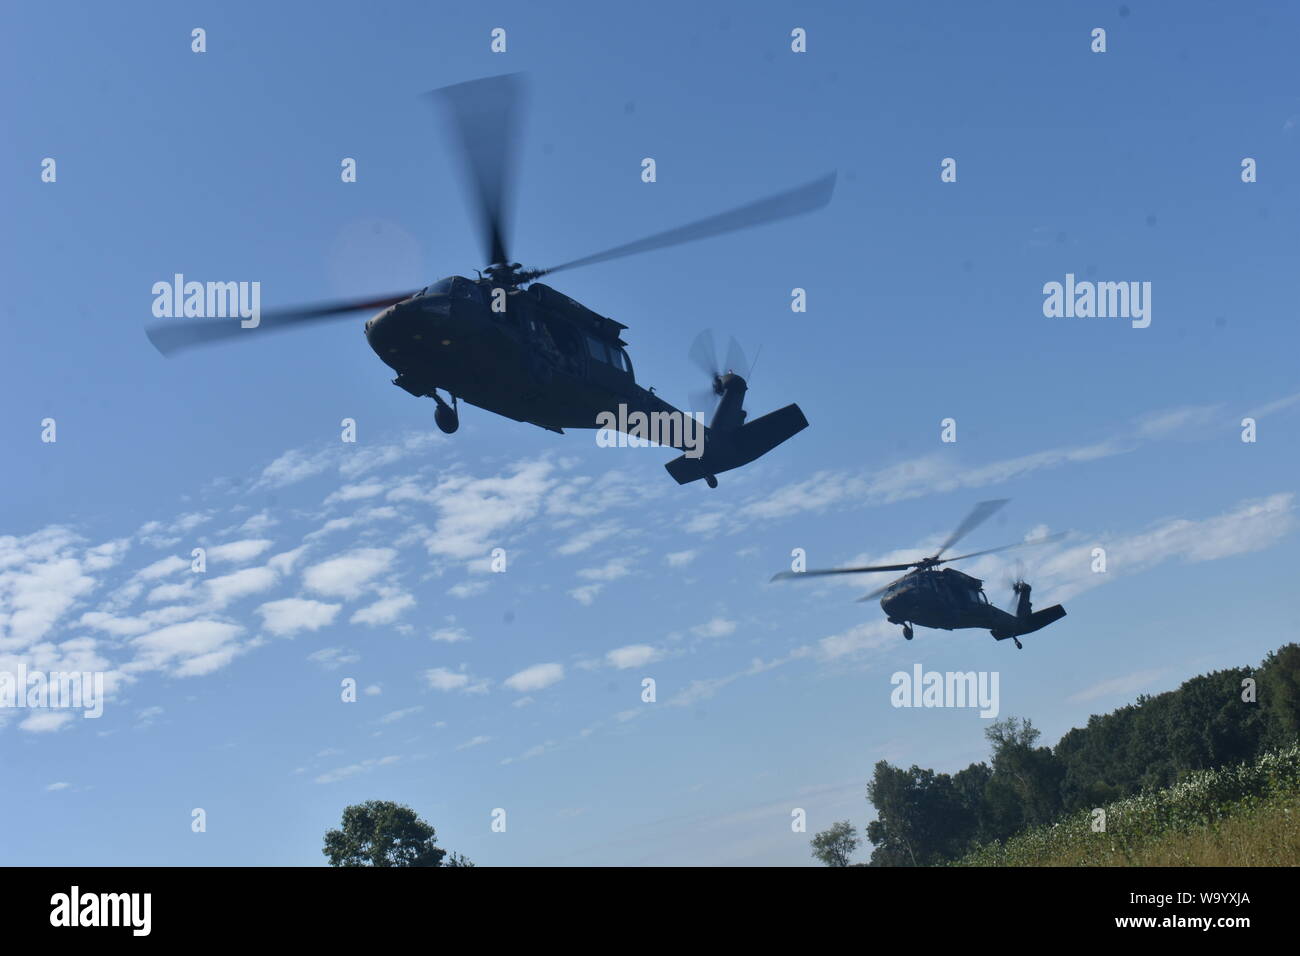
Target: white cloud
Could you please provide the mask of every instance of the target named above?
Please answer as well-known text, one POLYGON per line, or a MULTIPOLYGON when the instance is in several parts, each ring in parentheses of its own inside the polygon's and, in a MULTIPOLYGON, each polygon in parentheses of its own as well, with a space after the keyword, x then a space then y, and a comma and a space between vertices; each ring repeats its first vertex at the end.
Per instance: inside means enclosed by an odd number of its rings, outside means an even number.
POLYGON ((701 637, 708 638, 724 637, 734 633, 737 626, 736 622, 720 617, 715 617, 706 623, 692 628, 692 632, 701 637))
POLYGON ((268 567, 257 567, 245 569, 226 575, 208 580, 206 584, 210 600, 213 606, 220 608, 236 600, 262 592, 274 586, 278 579, 276 572, 268 567))
POLYGON ((564 671, 562 665, 555 663, 544 663, 531 666, 512 675, 503 681, 504 685, 518 692, 526 692, 544 689, 563 679, 564 671))
POLYGON ((456 746, 458 751, 480 746, 489 742, 493 739, 491 736, 482 735, 478 735, 456 746))
POLYGON ((593 604, 595 599, 603 588, 603 584, 594 584, 590 585, 583 585, 569 591, 568 594, 584 606, 589 606, 593 604))
POLYGON ((412 707, 396 710, 388 713, 379 719, 379 722, 385 724, 393 723, 406 717, 420 712, 424 709, 422 705, 417 705, 412 707))
POLYGON ((576 554, 587 550, 594 545, 619 533, 620 527, 618 523, 610 521, 584 530, 575 535, 556 549, 558 554, 567 555, 576 554))
POLYGON ((307 568, 303 573, 303 582, 309 589, 328 596, 348 598, 357 598, 374 578, 386 572, 394 562, 397 552, 390 548, 362 548, 338 556, 307 568))
POLYGON ((1129 696, 1136 691, 1143 689, 1162 677, 1167 673, 1167 669, 1161 668, 1131 673, 1094 684, 1068 697, 1067 701, 1079 703, 1112 696, 1129 696))
POLYGON ((233 641, 244 630, 237 625, 213 620, 198 620, 171 625, 133 639, 131 643, 138 649, 138 657, 127 669, 160 669, 170 664, 177 676, 191 676, 219 666, 230 659, 235 649, 233 641))
POLYGON ((901 630, 885 621, 874 619, 854 626, 846 631, 820 639, 817 645, 818 656, 824 660, 834 660, 887 646, 897 640, 901 634, 901 630))
MULTIPOLYGON (((1103 535, 1081 545, 1058 550, 1039 562, 1035 584, 1041 582, 1045 598, 1061 602, 1123 575, 1140 572, 1177 557, 1189 562, 1202 562, 1240 555, 1271 547, 1293 532, 1296 525, 1293 493, 1285 492, 1259 499, 1242 502, 1230 511, 1202 520, 1166 519, 1134 534, 1118 536, 1103 535), (1097 545, 1106 550, 1107 573, 1094 573, 1092 551, 1097 545)), ((1036 605, 1040 591, 1036 586, 1034 595, 1036 605)))
POLYGON ((182 569, 190 569, 191 561, 173 555, 160 559, 134 573, 136 578, 142 580, 155 580, 172 574, 182 569))
POLYGON ((269 464, 255 483, 252 489, 278 488, 304 480, 326 470, 329 466, 331 455, 319 452, 313 454, 300 450, 294 449, 285 452, 269 464))
POLYGON ((277 636, 287 636, 303 630, 315 631, 332 623, 341 608, 341 604, 331 604, 308 599, 288 598, 264 603, 257 608, 257 613, 263 617, 263 629, 277 636))
POLYGON ((600 582, 607 582, 620 579, 630 574, 631 559, 627 557, 616 557, 609 559, 603 566, 582 569, 577 572, 578 576, 586 580, 600 582))
POLYGON ((669 553, 665 555, 665 560, 668 565, 675 568, 683 567, 691 563, 697 555, 697 551, 693 550, 685 550, 683 551, 669 553))
POLYGON ((458 559, 479 558, 498 545, 506 530, 534 518, 542 508, 547 494, 557 482, 551 476, 555 466, 545 460, 514 463, 506 475, 483 478, 455 475, 445 477, 432 488, 427 489, 412 481, 389 491, 389 501, 420 500, 438 509, 439 517, 433 532, 424 542, 429 553, 458 559))
POLYGON ((369 498, 382 494, 385 489, 384 483, 376 482, 370 482, 342 486, 332 493, 324 500, 326 505, 338 502, 347 502, 369 498))
POLYGON ((327 670, 334 670, 343 665, 354 663, 360 660, 360 655, 338 648, 323 648, 308 655, 307 660, 317 664, 327 670))
POLYGON ((350 619, 350 623, 377 626, 392 624, 408 609, 414 606, 416 602, 413 595, 394 589, 386 589, 386 593, 374 603, 355 612, 350 619))
POLYGON ((486 580, 463 582, 453 586, 447 591, 448 595, 462 599, 473 597, 487 590, 489 585, 486 580))
POLYGON ((76 555, 79 539, 65 528, 51 527, 24 537, 0 536, 0 649, 26 646, 44 637, 66 613, 95 588, 96 580, 83 572, 82 562, 76 555))
POLYGON ((402 758, 398 756, 387 756, 382 758, 366 760, 330 771, 317 776, 314 781, 319 784, 327 784, 361 774, 367 773, 379 767, 386 766, 396 763, 402 758))
POLYGON ((625 669, 643 666, 660 659, 660 652, 650 645, 642 644, 626 646, 609 651, 606 656, 607 663, 618 669, 625 669))
POLYGON ((442 628, 435 631, 430 635, 431 639, 438 642, 455 643, 470 640, 470 636, 461 628, 442 628))
POLYGON ((21 730, 37 733, 43 733, 54 732, 63 728, 73 721, 73 715, 65 710, 35 711, 18 725, 21 730))
POLYGON ((207 556, 209 560, 219 561, 228 561, 232 563, 242 563, 253 559, 269 549, 273 542, 267 539, 245 539, 214 546, 207 549, 207 556))
POLYGON ((446 668, 439 667, 426 670, 424 674, 424 678, 429 687, 433 689, 446 692, 459 690, 471 693, 480 693, 487 689, 487 681, 476 681, 468 674, 452 671, 446 668))

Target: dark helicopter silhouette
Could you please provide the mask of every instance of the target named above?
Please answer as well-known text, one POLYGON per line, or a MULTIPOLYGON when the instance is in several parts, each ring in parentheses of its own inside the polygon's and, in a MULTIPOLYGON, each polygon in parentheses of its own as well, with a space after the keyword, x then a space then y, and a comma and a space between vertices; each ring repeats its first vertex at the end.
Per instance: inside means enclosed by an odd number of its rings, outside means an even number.
MULTIPOLYGON (((660 424, 686 414, 636 383, 621 334, 626 327, 536 280, 551 273, 714 236, 813 211, 829 203, 836 182, 833 173, 805 185, 696 222, 545 269, 525 269, 509 257, 506 213, 511 195, 514 135, 523 92, 519 75, 505 75, 458 84, 429 94, 447 109, 453 139, 459 141, 487 264, 475 279, 452 275, 416 292, 339 301, 266 312, 254 329, 228 319, 186 319, 158 323, 146 330, 151 341, 165 355, 190 347, 337 318, 362 310, 383 310, 364 324, 369 345, 397 374, 394 383, 412 395, 436 400, 435 423, 447 434, 458 430, 458 401, 560 433, 566 428, 606 428, 597 418, 615 417, 619 431, 639 414, 660 424)), ((692 436, 682 416, 680 432, 668 428, 656 442, 688 451, 664 466, 679 484, 701 479, 716 488, 716 475, 752 461, 793 436, 809 424, 796 403, 748 422, 742 406, 747 384, 740 368, 722 368, 707 360, 714 410, 707 425, 692 436)), ((691 352, 713 355, 711 345, 691 352)))
POLYGON ((1061 604, 1034 613, 1030 600, 1031 585, 1018 578, 1012 585, 1015 612, 1005 611, 989 603, 980 580, 951 568, 938 568, 943 564, 1018 548, 1042 544, 1061 539, 1061 534, 997 547, 949 558, 941 557, 945 552, 1006 504, 1009 498, 978 503, 934 555, 913 562, 891 565, 781 572, 773 576, 772 581, 815 576, 900 571, 909 571, 906 575, 860 598, 863 602, 878 597, 890 623, 902 624, 904 638, 913 639, 913 625, 949 630, 968 628, 988 629, 996 640, 1012 639, 1018 649, 1022 647, 1019 637, 1041 629, 1067 615, 1061 604))

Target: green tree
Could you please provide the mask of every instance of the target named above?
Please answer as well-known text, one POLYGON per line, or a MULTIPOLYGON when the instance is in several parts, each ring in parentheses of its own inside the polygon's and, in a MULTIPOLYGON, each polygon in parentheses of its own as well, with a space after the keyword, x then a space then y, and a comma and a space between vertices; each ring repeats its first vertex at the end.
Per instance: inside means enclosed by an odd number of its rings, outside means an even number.
POLYGON ((866 792, 876 811, 878 818, 867 825, 867 837, 875 846, 871 858, 872 866, 927 866, 961 854, 967 849, 977 824, 977 817, 965 800, 963 789, 958 787, 951 776, 915 766, 905 770, 881 761, 875 765, 874 774, 866 792))
POLYGON ((829 828, 816 834, 810 842, 813 849, 812 855, 828 867, 850 867, 850 858, 860 843, 856 829, 848 820, 835 823, 829 828))
POLYGON ((1061 787, 1064 777, 1064 767, 1049 747, 1035 747, 1040 734, 1029 719, 1019 719, 1013 716, 989 725, 984 734, 992 746, 992 775, 987 784, 985 805, 993 822, 995 833, 1000 839, 1027 826, 1052 823, 1061 813, 1061 787))
POLYGON ((343 813, 341 829, 330 830, 325 836, 323 852, 331 866, 342 867, 445 866, 473 866, 470 862, 456 853, 448 863, 442 863, 447 851, 436 846, 436 829, 418 817, 411 808, 388 801, 368 801, 363 804, 348 806, 343 813))

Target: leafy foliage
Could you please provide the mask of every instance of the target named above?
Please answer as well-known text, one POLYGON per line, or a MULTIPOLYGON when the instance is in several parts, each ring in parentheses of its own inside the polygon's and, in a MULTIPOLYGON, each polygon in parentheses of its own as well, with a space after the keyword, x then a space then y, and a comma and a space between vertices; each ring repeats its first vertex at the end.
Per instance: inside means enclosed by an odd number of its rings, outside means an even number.
POLYGON ((1300 795, 1300 744, 1263 755, 1254 763, 1192 773, 1170 788, 1142 793, 1100 808, 1104 813, 1104 830, 1094 829, 1095 811, 1079 810, 1053 825, 1032 828, 1004 842, 980 846, 957 861, 958 865, 989 866, 1077 865, 1150 865, 1149 848, 1166 835, 1213 831, 1224 821, 1254 818, 1261 809, 1282 811, 1274 815, 1287 830, 1288 841, 1274 839, 1248 862, 1296 865, 1297 836, 1290 809, 1300 795), (1269 859, 1270 851, 1286 849, 1283 858, 1269 859))
POLYGON ((1234 668, 1193 677, 1172 692, 1145 696, 1108 714, 1091 716, 1085 727, 1072 729, 1052 748, 1038 745, 1039 731, 1028 721, 1012 717, 991 725, 985 732, 992 749, 990 763, 973 764, 952 776, 913 766, 907 770, 878 762, 866 792, 878 815, 866 828, 873 866, 919 866, 955 860, 975 848, 1004 842, 1016 834, 1087 818, 1091 809, 1111 804, 1133 810, 1127 799, 1162 791, 1184 793, 1176 788, 1212 769, 1252 764, 1271 750, 1287 751, 1300 737, 1300 645, 1289 644, 1268 655, 1258 668, 1234 668))
POLYGON ((333 867, 396 867, 474 866, 462 856, 455 854, 445 863, 446 850, 436 846, 436 833, 433 827, 419 818, 411 808, 388 801, 368 801, 362 804, 349 806, 344 810, 341 829, 330 830, 325 836, 323 852, 333 867))
POLYGON ((836 867, 849 867, 851 856, 860 844, 857 831, 850 821, 839 821, 829 828, 816 834, 811 842, 814 856, 827 866, 836 867))

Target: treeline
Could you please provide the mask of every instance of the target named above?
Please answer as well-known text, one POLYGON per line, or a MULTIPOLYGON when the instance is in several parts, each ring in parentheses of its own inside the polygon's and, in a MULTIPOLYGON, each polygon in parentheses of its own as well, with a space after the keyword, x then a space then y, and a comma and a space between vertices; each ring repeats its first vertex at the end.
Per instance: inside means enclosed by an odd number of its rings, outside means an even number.
MULTIPOLYGON (((873 847, 870 866, 919 866, 941 864, 958 858, 977 846, 1006 839, 1029 828, 1051 824, 1068 815, 1143 792, 1168 787, 1193 772, 1253 762, 1264 753, 1294 744, 1300 737, 1300 645, 1288 644, 1269 654, 1260 665, 1213 672, 1189 679, 1174 691, 1143 697, 1108 714, 1090 717, 1086 727, 1071 729, 1054 747, 1038 746, 1039 733, 1029 720, 1012 718, 992 724, 985 732, 991 746, 991 758, 950 775, 914 766, 907 769, 877 762, 867 795, 878 815, 865 832, 873 847)), ((814 854, 830 863, 832 857, 814 842, 814 854)))

